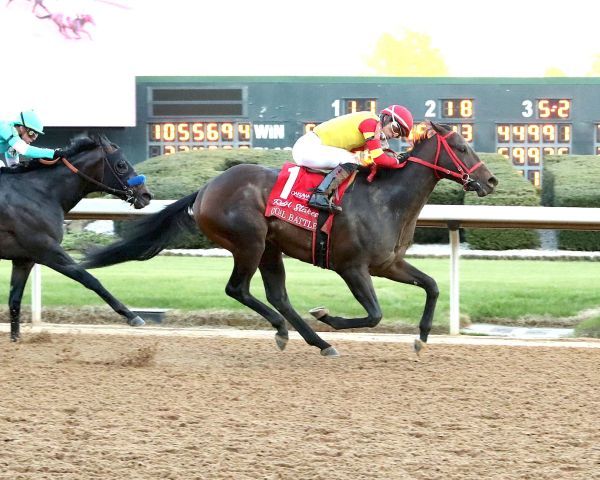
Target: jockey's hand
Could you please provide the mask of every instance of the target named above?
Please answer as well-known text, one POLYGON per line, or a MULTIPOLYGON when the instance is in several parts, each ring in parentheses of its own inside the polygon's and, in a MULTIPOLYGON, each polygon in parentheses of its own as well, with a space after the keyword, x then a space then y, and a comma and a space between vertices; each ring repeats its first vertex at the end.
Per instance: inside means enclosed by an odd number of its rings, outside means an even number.
POLYGON ((370 167, 370 172, 367 178, 367 180, 370 184, 373 180, 377 173, 377 164, 373 163, 370 167))
POLYGON ((398 161, 398 163, 402 163, 408 160, 408 158, 412 155, 408 152, 403 152, 396 154, 396 158, 398 161))
POLYGON ((65 154, 63 149, 59 148, 56 148, 54 152, 53 159, 65 158, 65 154))

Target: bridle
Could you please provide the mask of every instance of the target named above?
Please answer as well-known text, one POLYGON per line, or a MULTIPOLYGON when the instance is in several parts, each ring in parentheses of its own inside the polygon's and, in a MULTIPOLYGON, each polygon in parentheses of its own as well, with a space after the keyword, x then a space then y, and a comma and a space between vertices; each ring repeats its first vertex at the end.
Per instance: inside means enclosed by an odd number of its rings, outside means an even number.
MULTIPOLYGON (((54 165, 60 161, 72 172, 76 174, 84 180, 97 186, 103 191, 118 197, 127 202, 133 204, 135 197, 135 192, 133 186, 126 185, 121 179, 121 177, 114 169, 112 162, 108 161, 111 155, 115 155, 116 152, 112 154, 107 154, 102 158, 103 166, 103 178, 107 167, 122 188, 120 189, 115 189, 91 177, 76 167, 64 157, 60 157, 53 160, 48 160, 40 159, 40 163, 47 165, 54 165)), ((135 178, 143 177, 144 176, 139 176, 135 178)))
POLYGON ((411 156, 405 161, 403 167, 409 161, 423 165, 434 170, 434 173, 437 179, 442 179, 442 173, 460 180, 465 190, 471 184, 478 182, 470 177, 471 172, 472 173, 483 164, 482 160, 478 162, 470 168, 457 156, 447 142, 447 138, 456 132, 451 131, 443 136, 435 131, 437 142, 436 154, 433 163, 424 160, 418 157, 411 156), (443 148, 450 158, 458 171, 454 171, 438 165, 442 149, 443 148))

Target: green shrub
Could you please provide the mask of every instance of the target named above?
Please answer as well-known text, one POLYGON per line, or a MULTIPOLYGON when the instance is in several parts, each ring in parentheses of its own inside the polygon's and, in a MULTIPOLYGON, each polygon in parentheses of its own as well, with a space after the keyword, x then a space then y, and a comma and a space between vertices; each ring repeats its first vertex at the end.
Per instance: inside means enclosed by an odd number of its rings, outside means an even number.
POLYGON ((600 338, 600 315, 592 318, 583 321, 575 327, 575 336, 579 337, 583 337, 600 338))
MULTIPOLYGON (((549 156, 544 159, 544 164, 542 196, 542 204, 546 206, 561 207, 573 207, 596 208, 600 207, 600 157, 591 155, 570 155, 568 156, 549 156)), ((600 250, 600 232, 590 232, 566 230, 559 230, 558 235, 558 242, 559 248, 569 250, 594 251, 600 250)))
MULTIPOLYGON (((481 198, 474 195, 465 195, 465 205, 504 205, 539 206, 539 197, 534 186, 516 171, 505 157, 497 154, 491 154, 481 153, 480 157, 497 178, 499 183, 494 194, 481 198)), ((532 248, 536 248, 540 246, 539 236, 535 230, 515 229, 465 229, 465 239, 473 249, 498 250, 532 248)))
POLYGON ((102 246, 107 245, 115 239, 113 235, 100 234, 87 231, 79 231, 77 232, 66 232, 61 244, 64 249, 71 252, 83 252, 91 246, 102 246))

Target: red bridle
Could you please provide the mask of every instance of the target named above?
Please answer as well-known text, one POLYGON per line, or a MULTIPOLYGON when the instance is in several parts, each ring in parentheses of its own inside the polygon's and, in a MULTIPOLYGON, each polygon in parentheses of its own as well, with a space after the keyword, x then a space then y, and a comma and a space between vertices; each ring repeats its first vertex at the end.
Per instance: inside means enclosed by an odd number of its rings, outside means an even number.
POLYGON ((418 163, 434 170, 436 178, 441 179, 442 177, 439 172, 441 172, 447 175, 461 180, 462 184, 466 188, 469 183, 473 181, 469 175, 484 163, 480 161, 470 168, 466 166, 464 162, 458 157, 448 144, 446 139, 456 132, 452 131, 443 136, 437 133, 437 146, 435 158, 433 163, 426 161, 414 156, 409 157, 407 161, 418 163), (453 171, 438 165, 442 146, 451 159, 457 170, 458 171, 453 171))

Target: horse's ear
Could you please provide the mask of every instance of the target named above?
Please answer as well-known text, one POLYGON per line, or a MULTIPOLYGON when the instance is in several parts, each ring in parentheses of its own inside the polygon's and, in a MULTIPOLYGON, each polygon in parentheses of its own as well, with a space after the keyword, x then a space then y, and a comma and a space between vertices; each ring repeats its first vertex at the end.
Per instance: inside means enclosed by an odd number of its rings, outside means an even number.
POLYGON ((437 132, 438 134, 442 134, 446 133, 442 126, 432 121, 429 123, 431 124, 431 128, 437 132))
POLYGON ((100 145, 109 153, 111 153, 115 151, 118 147, 114 144, 107 138, 105 134, 99 134, 98 137, 100 145))

